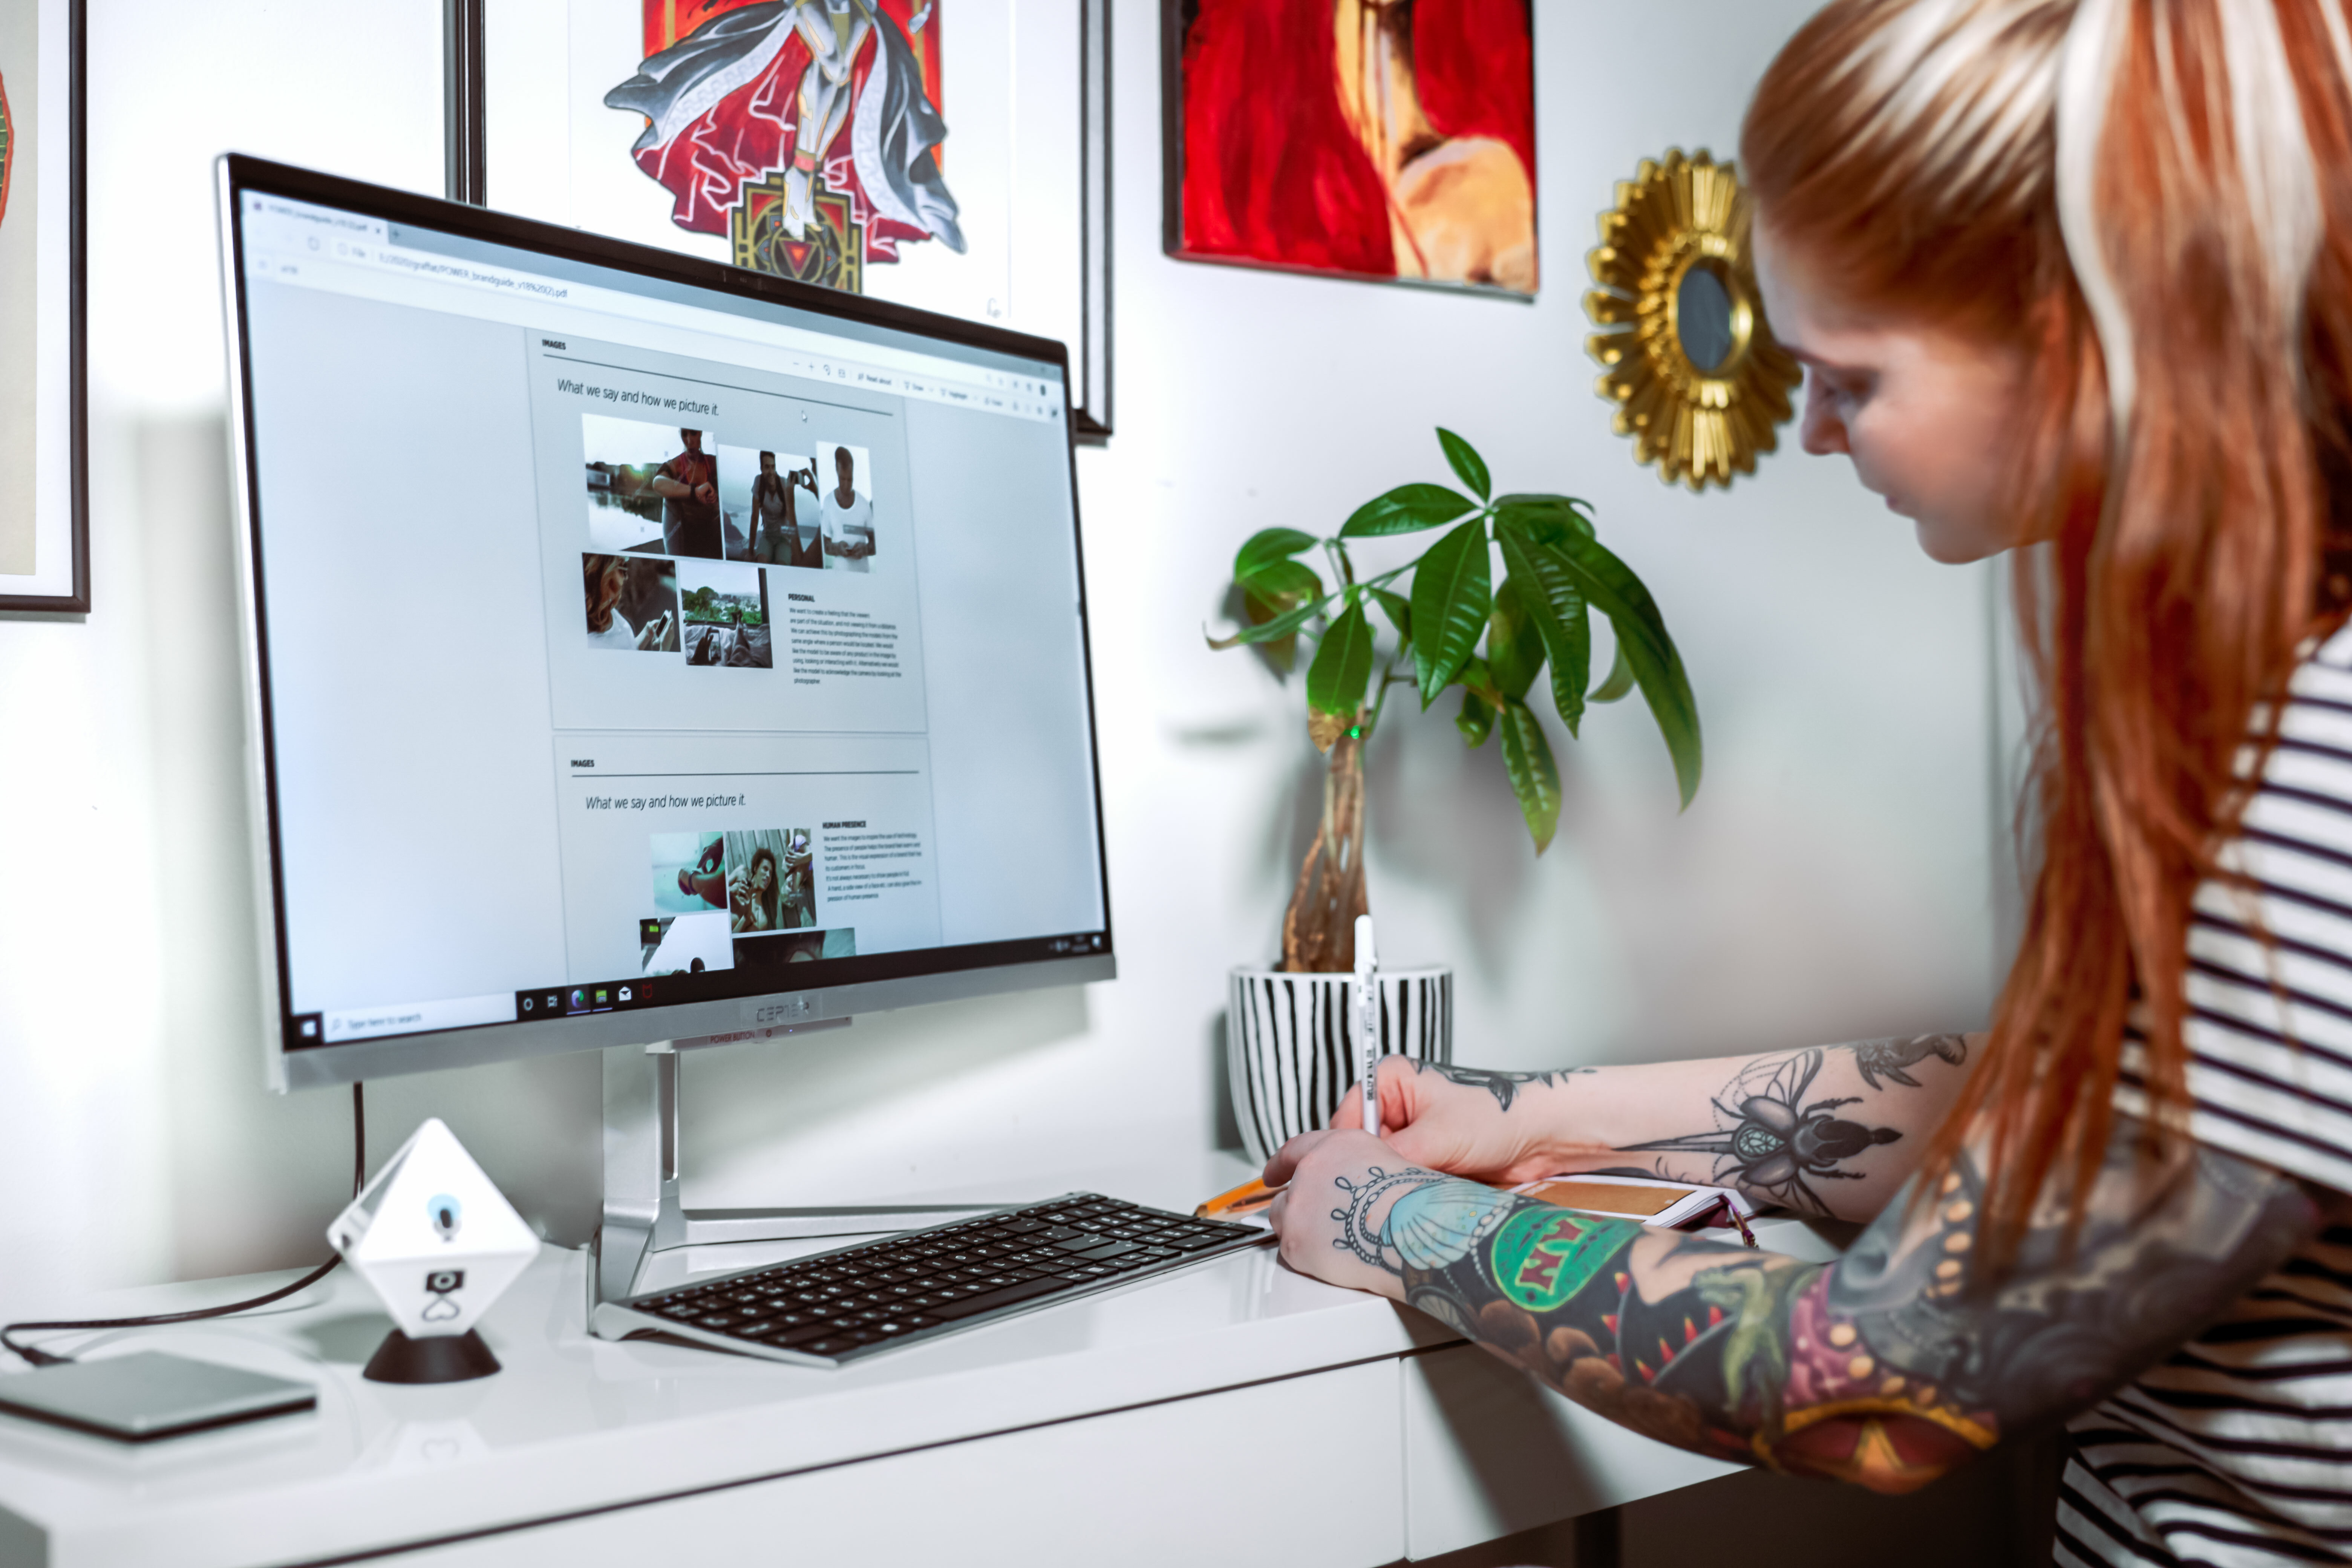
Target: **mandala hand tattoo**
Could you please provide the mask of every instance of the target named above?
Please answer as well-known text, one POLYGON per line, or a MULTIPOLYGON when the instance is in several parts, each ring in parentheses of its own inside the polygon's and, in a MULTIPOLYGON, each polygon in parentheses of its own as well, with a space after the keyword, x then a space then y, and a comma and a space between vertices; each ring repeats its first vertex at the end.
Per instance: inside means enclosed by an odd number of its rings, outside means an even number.
POLYGON ((1535 1072, 1519 1072, 1482 1069, 1417 1060, 1413 1064, 1417 1072, 1433 1072, 1456 1084, 1486 1089, 1494 1094, 1501 1110, 1507 1113, 1519 1089, 1529 1085, 1556 1086, 1571 1075, 1597 1071, 1591 1068, 1578 1068, 1535 1072))
POLYGON ((1518 1201, 1513 1194, 1476 1183, 1412 1168, 1393 1173, 1375 1165, 1360 1185, 1343 1176, 1335 1178, 1335 1185, 1352 1199, 1348 1207, 1330 1210, 1330 1217, 1341 1225, 1342 1234, 1331 1245, 1393 1275, 1406 1268, 1443 1268, 1461 1260, 1510 1213, 1518 1201), (1395 1194, 1377 1228, 1369 1217, 1381 1200, 1395 1194))
POLYGON ((1335 1178, 1335 1185, 1351 1199, 1347 1207, 1331 1209, 1330 1217, 1342 1226, 1342 1234, 1332 1241, 1333 1247, 1351 1251, 1363 1262, 1392 1273, 1398 1270, 1384 1256, 1384 1236, 1371 1226, 1370 1215, 1380 1200, 1401 1189, 1410 1190, 1445 1180, 1425 1170, 1412 1169, 1391 1173, 1378 1165, 1368 1169, 1366 1181, 1360 1184, 1344 1176, 1335 1178))
POLYGON ((1715 1131, 1626 1145, 1623 1150, 1701 1152, 1716 1155, 1714 1178, 1761 1192, 1788 1206, 1826 1214, 1830 1209, 1807 1179, 1862 1179, 1861 1173, 1839 1169, 1842 1163, 1874 1146, 1897 1142, 1903 1134, 1892 1127, 1869 1127, 1834 1115, 1839 1107, 1858 1102, 1858 1097, 1831 1098, 1806 1104, 1804 1098, 1822 1067, 1822 1050, 1813 1047, 1787 1059, 1756 1063, 1743 1071, 1714 1106, 1721 1124, 1715 1131))
POLYGON ((1922 1087, 1906 1070, 1932 1055, 1956 1067, 1966 1064, 1967 1044, 1963 1037, 1947 1034, 1862 1042, 1840 1047, 1853 1053, 1856 1070, 1873 1090, 1881 1090, 1880 1074, 1892 1082, 1911 1088, 1922 1087))

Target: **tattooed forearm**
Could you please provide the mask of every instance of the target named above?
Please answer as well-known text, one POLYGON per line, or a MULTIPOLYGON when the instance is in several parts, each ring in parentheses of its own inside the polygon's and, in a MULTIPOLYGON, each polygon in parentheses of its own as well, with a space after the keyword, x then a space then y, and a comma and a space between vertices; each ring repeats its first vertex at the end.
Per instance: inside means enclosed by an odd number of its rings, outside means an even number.
POLYGON ((1713 1155, 1713 1180, 1721 1184, 1738 1184, 1780 1204, 1809 1213, 1828 1214, 1831 1208, 1811 1184, 1822 1180, 1857 1180, 1857 1173, 1842 1168, 1844 1163, 1872 1146, 1896 1142, 1903 1135, 1891 1126, 1870 1126, 1835 1115, 1840 1107, 1859 1102, 1857 1097, 1806 1098, 1822 1066, 1822 1051, 1815 1047, 1789 1058, 1759 1059, 1745 1068, 1713 1105, 1718 1125, 1710 1131, 1621 1145, 1622 1152, 1683 1152, 1713 1155))
POLYGON ((1947 1034, 1859 1042, 1836 1047, 1853 1053, 1857 1072, 1873 1090, 1881 1089, 1880 1076, 1894 1083, 1915 1089, 1922 1086, 1907 1070, 1932 1056, 1958 1068, 1966 1064, 1968 1050, 1965 1037, 1947 1034))
POLYGON ((2318 1225, 2319 1211, 2297 1184, 2225 1154, 2200 1148, 2168 1179, 2150 1178, 2137 1160, 2137 1126, 2120 1124, 2070 1249, 2057 1217, 2036 1223, 2009 1272, 1994 1282, 1974 1278, 1980 1181, 1966 1157, 1927 1204, 1894 1203, 1841 1263, 1813 1264, 1561 1209, 1414 1168, 1339 1181, 1340 1247, 1399 1279, 1407 1301, 1514 1358, 1567 1395, 1646 1434, 1696 1450, 1902 1492, 1927 1483, 2002 1436, 2081 1410, 2178 1344, 2255 1283, 2318 1225))
POLYGON ((1592 1068, 1576 1068, 1537 1072, 1496 1071, 1417 1060, 1412 1063, 1417 1072, 1433 1072, 1456 1084, 1486 1089, 1494 1094, 1501 1110, 1507 1113, 1520 1089, 1532 1085, 1554 1087, 1574 1074, 1595 1072, 1592 1068))

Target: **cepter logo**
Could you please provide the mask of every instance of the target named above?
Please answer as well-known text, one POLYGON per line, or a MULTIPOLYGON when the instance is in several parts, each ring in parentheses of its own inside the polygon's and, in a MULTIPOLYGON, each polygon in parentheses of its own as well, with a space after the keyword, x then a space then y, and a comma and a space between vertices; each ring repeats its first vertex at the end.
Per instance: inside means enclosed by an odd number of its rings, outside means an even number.
POLYGON ((762 1026, 811 1018, 814 1014, 814 1000, 804 994, 748 1003, 744 1011, 748 1022, 762 1026))

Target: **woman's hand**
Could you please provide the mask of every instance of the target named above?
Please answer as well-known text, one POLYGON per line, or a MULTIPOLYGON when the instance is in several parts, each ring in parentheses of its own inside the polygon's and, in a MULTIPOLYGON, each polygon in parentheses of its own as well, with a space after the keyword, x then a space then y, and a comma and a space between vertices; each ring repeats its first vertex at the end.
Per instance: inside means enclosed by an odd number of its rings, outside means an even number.
MULTIPOLYGON (((1391 1268, 1368 1262, 1349 1242, 1351 1194, 1368 1192, 1382 1181, 1412 1169, 1388 1144, 1352 1129, 1305 1133, 1286 1142, 1265 1167, 1269 1185, 1286 1181, 1288 1189, 1277 1195, 1268 1212, 1283 1261, 1296 1270, 1336 1285, 1402 1298, 1401 1277, 1391 1268)), ((1390 1203, 1413 1184, 1401 1181, 1371 1201, 1353 1233, 1360 1239, 1377 1236, 1390 1203)), ((1434 1172, 1416 1172, 1430 1181, 1444 1180, 1434 1172)))
MULTIPOLYGON (((1565 1110, 1580 1068, 1537 1073, 1491 1071, 1428 1063, 1393 1055, 1378 1063, 1381 1125, 1385 1142, 1393 1153, 1412 1163, 1502 1186, 1560 1173, 1559 1150, 1566 1123, 1565 1110)), ((1361 1090, 1351 1084, 1333 1114, 1331 1129, 1361 1129, 1361 1090)), ((1283 1160, 1279 1152, 1267 1168, 1267 1184, 1280 1184, 1274 1172, 1283 1160)))

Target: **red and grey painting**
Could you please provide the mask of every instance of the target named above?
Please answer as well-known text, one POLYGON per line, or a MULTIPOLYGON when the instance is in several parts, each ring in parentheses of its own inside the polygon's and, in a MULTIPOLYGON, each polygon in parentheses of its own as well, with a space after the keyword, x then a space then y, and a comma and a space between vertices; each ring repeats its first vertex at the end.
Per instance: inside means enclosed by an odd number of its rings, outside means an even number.
POLYGON ((637 73, 605 95, 606 105, 644 114, 648 123, 631 152, 641 169, 672 194, 674 223, 688 231, 727 237, 737 265, 860 292, 869 266, 897 261, 904 245, 936 242, 960 253, 966 247, 942 165, 941 54, 938 0, 645 0, 645 58, 637 73))

